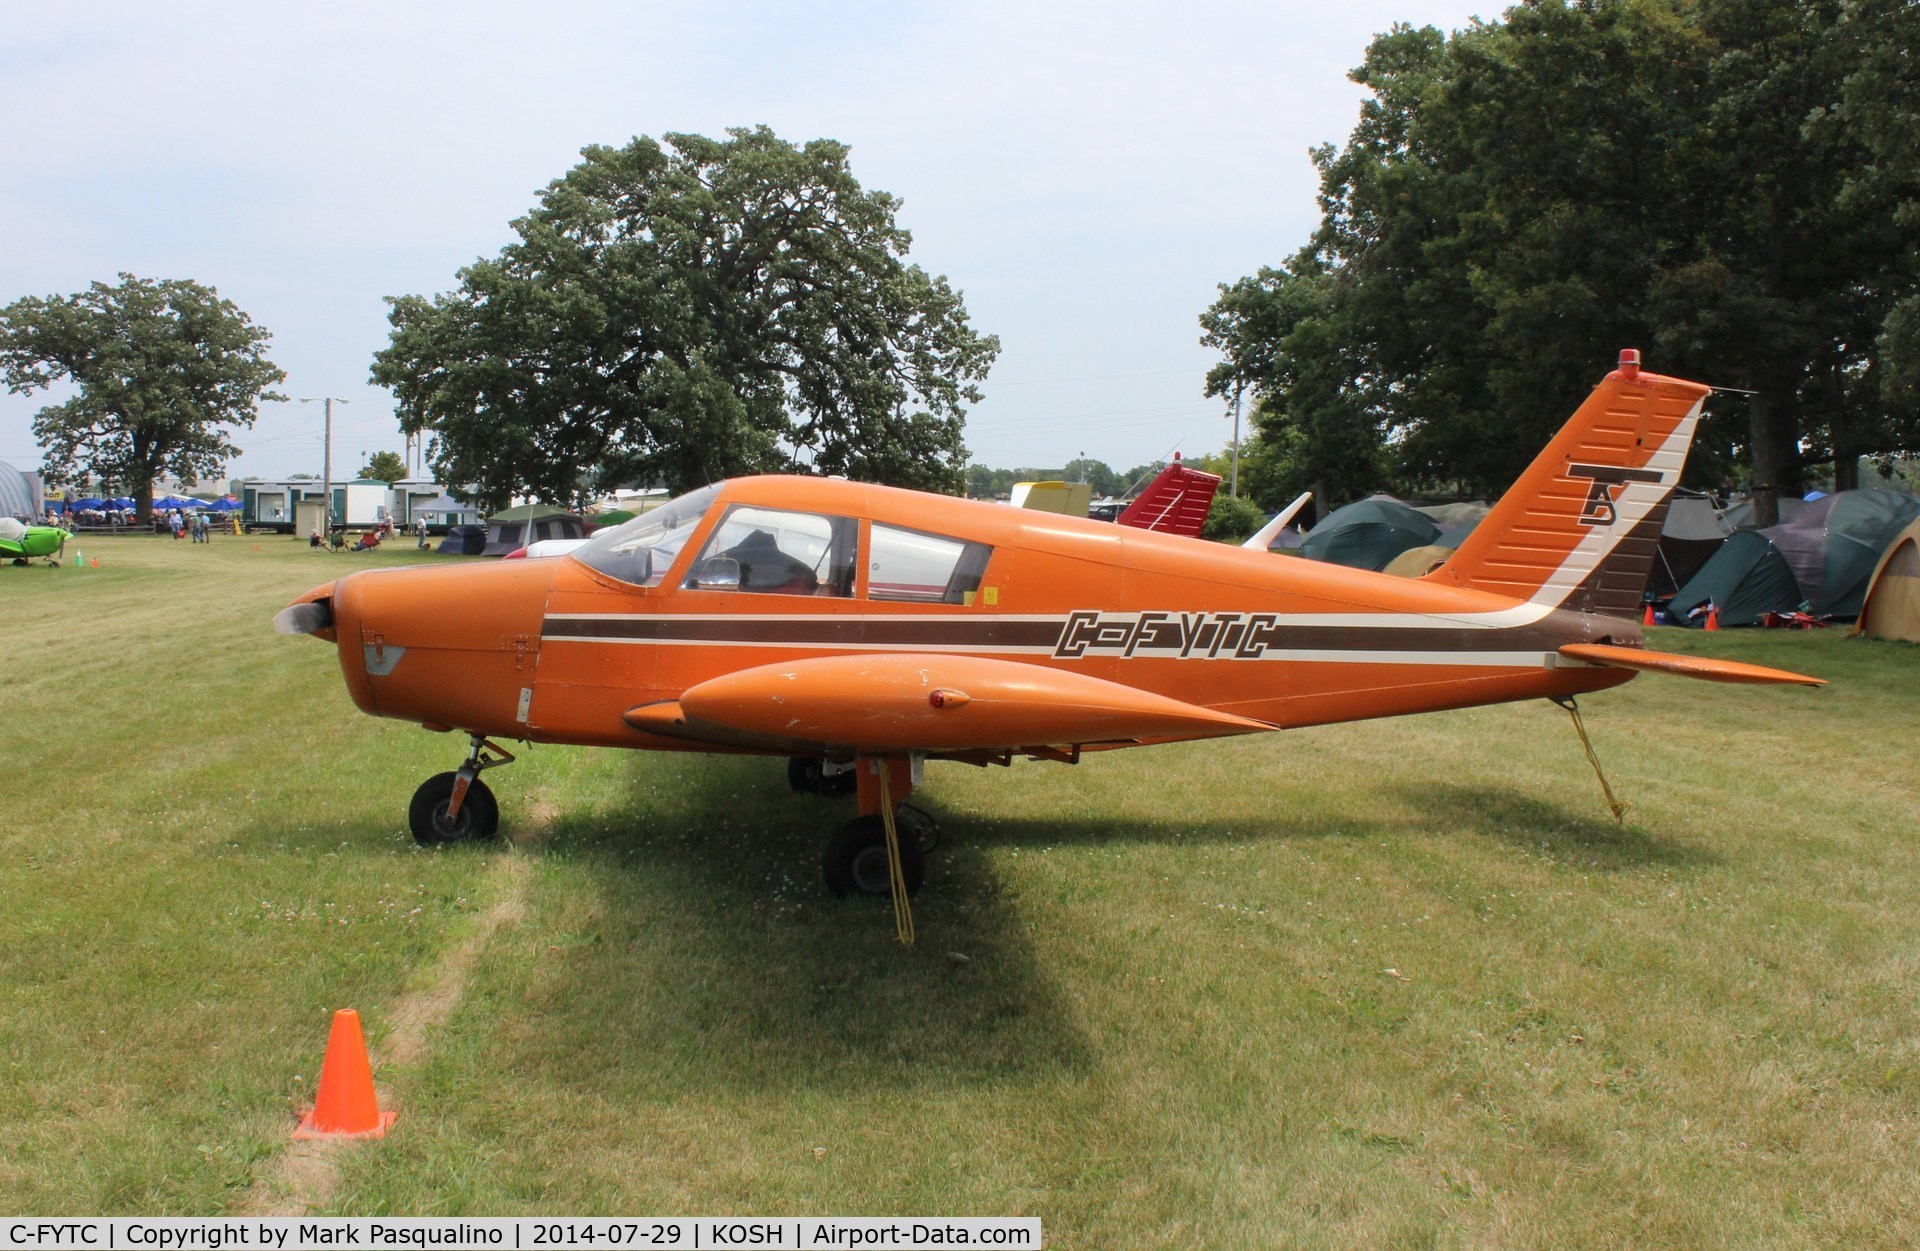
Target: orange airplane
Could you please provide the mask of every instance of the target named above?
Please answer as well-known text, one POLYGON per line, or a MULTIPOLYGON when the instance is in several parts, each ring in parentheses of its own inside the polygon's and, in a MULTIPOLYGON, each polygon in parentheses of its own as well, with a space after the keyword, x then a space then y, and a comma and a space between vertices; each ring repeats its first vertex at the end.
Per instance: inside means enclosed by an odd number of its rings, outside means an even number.
POLYGON ((854 792, 859 813, 830 840, 823 867, 833 893, 905 896, 924 876, 923 817, 903 804, 930 760, 1004 765, 1019 757, 1068 762, 1092 751, 1541 698, 1564 702, 1653 671, 1727 682, 1819 684, 1817 679, 1753 665, 1647 651, 1636 619, 1664 516, 1710 387, 1641 371, 1631 349, 1448 562, 1422 579, 1408 579, 1066 516, 833 479, 770 475, 715 483, 603 533, 559 559, 359 571, 308 592, 276 617, 276 628, 335 642, 350 694, 362 711, 468 735, 466 762, 425 782, 411 800, 410 826, 422 843, 487 838, 498 828, 498 804, 478 774, 513 758, 492 739, 786 756, 795 789, 854 792))

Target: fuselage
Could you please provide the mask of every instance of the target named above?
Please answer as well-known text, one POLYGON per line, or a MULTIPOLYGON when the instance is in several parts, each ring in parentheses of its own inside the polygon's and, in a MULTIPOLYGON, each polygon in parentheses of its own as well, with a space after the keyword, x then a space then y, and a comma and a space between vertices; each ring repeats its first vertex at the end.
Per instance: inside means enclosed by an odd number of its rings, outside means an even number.
POLYGON ((812 657, 865 653, 991 657, 1086 675, 1281 728, 1581 693, 1626 682, 1632 672, 1570 663, 1556 653, 1563 643, 1640 643, 1636 624, 1432 580, 1407 579, 1069 517, 839 480, 762 476, 725 482, 649 586, 594 566, 594 547, 553 559, 356 572, 305 597, 326 602, 349 689, 364 712, 504 738, 663 749, 713 748, 632 728, 622 714, 742 669, 812 657), (804 517, 852 568, 771 587, 707 576, 727 518, 804 517), (968 569, 942 582, 940 561, 950 552, 968 569))

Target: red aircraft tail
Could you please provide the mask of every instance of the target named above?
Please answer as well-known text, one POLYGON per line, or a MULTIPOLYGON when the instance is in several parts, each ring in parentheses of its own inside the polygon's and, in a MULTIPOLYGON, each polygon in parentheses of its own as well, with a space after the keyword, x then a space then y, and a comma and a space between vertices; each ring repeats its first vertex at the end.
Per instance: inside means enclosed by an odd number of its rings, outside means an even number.
POLYGON ((1216 474, 1190 469, 1176 461, 1164 469, 1116 519, 1118 524, 1190 537, 1199 537, 1221 478, 1216 474))
POLYGON ((1426 576, 1430 581, 1471 586, 1547 606, 1620 617, 1637 617, 1672 492, 1677 485, 1709 386, 1639 371, 1639 352, 1623 350, 1619 368, 1607 376, 1520 478, 1445 564, 1426 576))

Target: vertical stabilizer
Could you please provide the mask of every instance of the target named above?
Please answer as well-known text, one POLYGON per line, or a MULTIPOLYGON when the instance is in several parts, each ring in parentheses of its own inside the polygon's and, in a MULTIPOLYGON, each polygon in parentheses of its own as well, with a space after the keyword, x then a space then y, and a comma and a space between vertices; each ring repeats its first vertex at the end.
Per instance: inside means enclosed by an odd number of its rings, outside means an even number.
POLYGON ((1630 618, 1637 617, 1672 492, 1677 486, 1709 386, 1640 371, 1638 351, 1629 348, 1621 353, 1620 367, 1604 379, 1554 439, 1444 565, 1426 577, 1430 581, 1470 586, 1551 607, 1630 618))

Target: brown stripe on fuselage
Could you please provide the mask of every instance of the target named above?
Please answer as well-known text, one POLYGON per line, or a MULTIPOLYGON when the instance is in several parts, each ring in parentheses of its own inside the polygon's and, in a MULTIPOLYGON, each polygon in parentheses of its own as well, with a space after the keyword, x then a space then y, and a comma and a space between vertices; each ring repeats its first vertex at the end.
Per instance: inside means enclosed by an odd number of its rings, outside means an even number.
MULTIPOLYGON (((1535 624, 1511 627, 1307 625, 1267 620, 1269 613, 1211 613, 1212 621, 1197 631, 1180 630, 1181 614, 1114 614, 1119 618, 1152 618, 1127 636, 1120 633, 1124 623, 1080 632, 1088 641, 1083 649, 1062 653, 1062 658, 1102 657, 1250 659, 1265 651, 1486 652, 1538 650, 1549 653, 1568 642, 1624 641, 1623 632, 1638 639, 1627 621, 1591 621, 1574 612, 1556 609, 1535 624)), ((914 621, 808 616, 774 619, 687 618, 665 615, 657 617, 571 617, 545 620, 542 638, 584 641, 737 644, 795 647, 952 648, 1018 648, 1055 654, 1070 621, 996 620, 990 617, 932 617, 914 621)))
POLYGON ((543 623, 543 638, 603 639, 613 641, 744 643, 799 646, 975 646, 1053 648, 1063 627, 1060 621, 999 621, 989 617, 930 617, 924 620, 870 620, 857 617, 799 616, 775 619, 744 619, 689 618, 664 615, 658 617, 550 618, 543 623))

